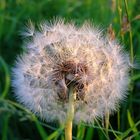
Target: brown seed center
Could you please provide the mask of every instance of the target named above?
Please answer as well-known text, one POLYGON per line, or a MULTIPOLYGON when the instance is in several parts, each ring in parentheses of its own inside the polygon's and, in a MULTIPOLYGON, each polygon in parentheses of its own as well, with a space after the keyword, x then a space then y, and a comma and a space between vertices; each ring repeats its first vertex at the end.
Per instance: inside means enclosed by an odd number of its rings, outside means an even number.
POLYGON ((88 81, 89 71, 87 66, 84 62, 80 62, 76 63, 75 61, 66 61, 64 62, 63 62, 54 66, 52 74, 52 79, 54 83, 56 88, 57 94, 60 100, 64 101, 68 101, 68 90, 71 84, 72 86, 73 84, 76 94, 76 100, 84 100, 87 87, 89 83, 88 81))

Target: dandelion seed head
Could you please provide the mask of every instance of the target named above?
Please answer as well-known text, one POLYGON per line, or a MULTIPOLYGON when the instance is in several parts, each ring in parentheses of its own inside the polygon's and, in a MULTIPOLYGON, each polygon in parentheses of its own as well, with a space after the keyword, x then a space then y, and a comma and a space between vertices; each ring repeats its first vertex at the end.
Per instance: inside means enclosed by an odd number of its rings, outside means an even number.
POLYGON ((97 117, 102 117, 105 115, 105 111, 109 111, 111 113, 118 109, 118 105, 124 99, 127 94, 127 90, 129 75, 128 73, 129 69, 129 56, 122 51, 122 47, 115 41, 110 40, 106 37, 103 36, 101 31, 93 27, 90 24, 86 23, 81 27, 76 27, 73 22, 69 24, 64 22, 63 20, 60 20, 50 24, 45 22, 40 25, 39 31, 34 31, 34 34, 28 32, 33 31, 34 27, 32 26, 27 30, 27 33, 23 33, 26 37, 28 33, 32 34, 31 39, 25 46, 27 50, 22 56, 17 58, 15 66, 13 69, 13 75, 12 86, 14 87, 16 98, 23 104, 36 114, 46 121, 55 121, 65 122, 66 114, 68 106, 68 90, 70 85, 72 84, 76 93, 75 102, 75 109, 74 122, 77 123, 81 121, 89 123, 94 121, 97 117))

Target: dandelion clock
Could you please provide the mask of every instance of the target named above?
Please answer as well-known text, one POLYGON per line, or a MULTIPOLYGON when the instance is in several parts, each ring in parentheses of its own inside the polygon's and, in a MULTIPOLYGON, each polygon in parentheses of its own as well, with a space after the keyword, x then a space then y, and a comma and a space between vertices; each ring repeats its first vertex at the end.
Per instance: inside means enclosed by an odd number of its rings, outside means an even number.
POLYGON ((50 23, 41 23, 37 32, 32 24, 26 30, 23 34, 27 39, 25 46, 26 51, 20 57, 19 56, 13 69, 13 78, 12 85, 14 88, 17 100, 38 116, 47 122, 58 121, 61 123, 65 123, 66 129, 66 139, 70 140, 69 132, 72 126, 72 122, 76 123, 82 122, 89 123, 93 122, 97 118, 102 118, 107 112, 111 113, 118 109, 119 103, 123 100, 127 93, 128 79, 129 59, 127 54, 122 51, 122 47, 116 41, 112 41, 108 38, 102 35, 101 31, 93 27, 87 23, 80 27, 76 27, 73 23, 66 23, 62 20, 58 20, 50 23))

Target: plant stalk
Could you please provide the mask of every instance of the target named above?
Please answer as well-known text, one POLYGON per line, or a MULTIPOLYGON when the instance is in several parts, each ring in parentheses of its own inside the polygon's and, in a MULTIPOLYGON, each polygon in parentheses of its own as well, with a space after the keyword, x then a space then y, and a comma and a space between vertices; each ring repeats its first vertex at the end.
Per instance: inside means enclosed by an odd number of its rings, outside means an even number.
POLYGON ((65 125, 65 140, 72 140, 72 126, 74 114, 74 102, 75 96, 73 88, 73 86, 70 86, 69 91, 69 103, 67 111, 67 113, 65 125))
MULTIPOLYGON (((133 45, 132 36, 132 31, 130 18, 128 10, 128 5, 127 0, 124 0, 125 8, 128 20, 128 21, 130 25, 129 35, 130 43, 130 56, 131 62, 133 65, 134 57, 133 45)), ((132 70, 132 74, 133 76, 133 72, 132 70)))

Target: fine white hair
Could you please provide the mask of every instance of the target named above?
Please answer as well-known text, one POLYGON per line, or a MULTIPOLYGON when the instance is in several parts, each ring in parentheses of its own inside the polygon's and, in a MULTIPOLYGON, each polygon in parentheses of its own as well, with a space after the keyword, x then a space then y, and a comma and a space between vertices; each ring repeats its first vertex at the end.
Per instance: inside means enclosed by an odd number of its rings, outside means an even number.
POLYGON ((84 100, 75 100, 75 109, 74 122, 77 123, 81 121, 88 123, 92 122, 96 119, 94 118, 103 117, 107 111, 110 113, 117 110, 119 106, 120 101, 122 101, 127 94, 127 90, 129 79, 129 58, 127 54, 122 50, 122 46, 115 41, 111 41, 106 37, 102 35, 102 32, 86 22, 83 26, 77 27, 72 23, 64 23, 63 19, 49 23, 45 22, 40 24, 38 32, 35 30, 34 25, 30 23, 31 27, 26 28, 26 30, 23 34, 28 40, 25 44, 26 51, 21 56, 17 58, 16 63, 12 71, 13 72, 12 85, 14 89, 17 100, 28 108, 37 115, 43 119, 47 121, 58 121, 63 122, 65 121, 68 104, 67 102, 62 102, 58 99, 58 95, 56 93, 57 88, 51 84, 51 79, 50 75, 53 70, 54 66, 59 62, 63 62, 69 60, 73 60, 79 62, 85 62, 92 75, 86 79, 91 81, 86 91, 84 100))

